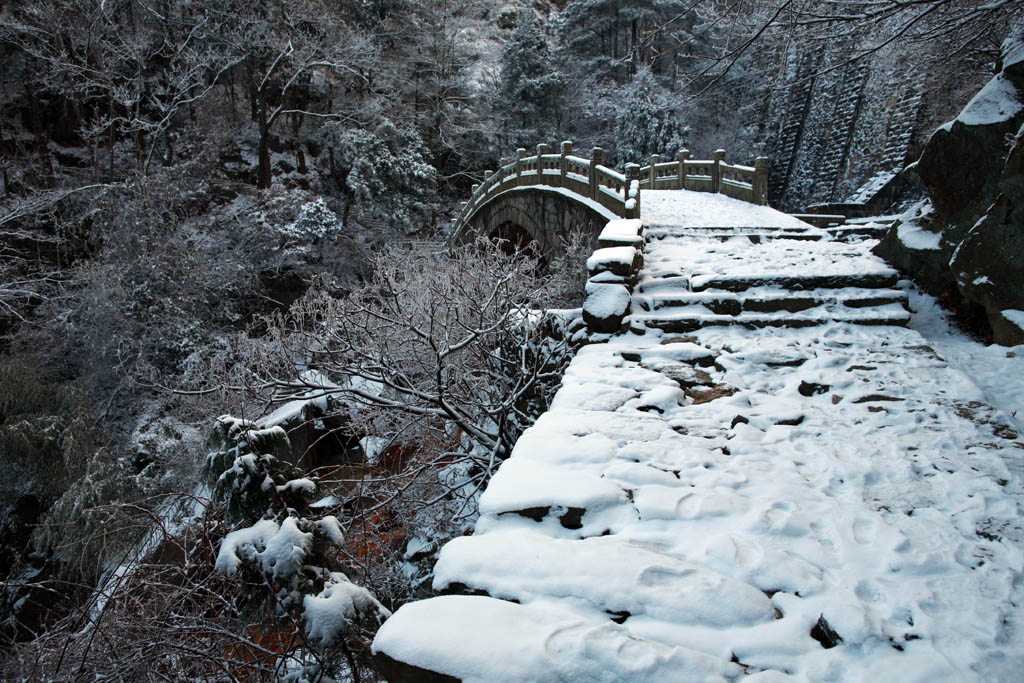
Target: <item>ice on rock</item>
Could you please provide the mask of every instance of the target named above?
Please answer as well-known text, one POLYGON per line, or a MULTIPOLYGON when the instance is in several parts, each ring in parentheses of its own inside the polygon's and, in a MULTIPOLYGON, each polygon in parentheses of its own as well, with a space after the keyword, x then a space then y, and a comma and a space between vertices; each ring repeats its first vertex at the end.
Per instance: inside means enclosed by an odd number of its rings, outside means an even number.
POLYGON ((699 490, 695 488, 683 488, 654 485, 647 485, 636 488, 634 495, 634 504, 642 520, 700 520, 704 521, 714 518, 746 513, 750 506, 749 502, 726 487, 719 487, 709 490, 699 490))
POLYGON ((1001 311, 1001 315, 1020 329, 1024 330, 1024 311, 1013 309, 1005 309, 1001 311))
POLYGON ((763 227, 804 229, 813 227, 796 218, 781 213, 766 206, 758 206, 720 194, 679 190, 642 191, 642 217, 645 225, 666 225, 678 228, 706 228, 711 221, 716 227, 763 227))
POLYGON ((599 463, 609 461, 615 457, 616 449, 615 441, 586 427, 582 422, 560 420, 563 414, 545 413, 534 425, 523 433, 513 449, 513 456, 508 463, 518 457, 555 464, 562 463, 599 463))
POLYGON ((664 367, 680 363, 695 363, 702 366, 709 365, 715 361, 715 355, 706 348, 690 342, 673 342, 637 351, 620 351, 624 356, 637 357, 644 366, 654 370, 658 370, 664 367))
POLYGON ((686 398, 683 392, 676 384, 670 384, 653 388, 644 392, 636 399, 625 403, 623 409, 632 409, 660 414, 664 414, 681 405, 686 398))
POLYGON ((575 383, 565 386, 552 401, 550 409, 557 409, 563 406, 573 406, 583 410, 603 411, 616 409, 637 395, 636 391, 630 388, 613 386, 606 384, 594 382, 590 383, 575 383))
POLYGON ((941 249, 941 233, 927 230, 912 222, 900 224, 897 229, 897 237, 908 249, 923 251, 935 251, 941 249))
POLYGON ((992 79, 971 99, 958 116, 957 120, 966 125, 971 126, 996 124, 1009 120, 1019 113, 1024 106, 1020 99, 1020 94, 1015 85, 1003 72, 992 79))
POLYGON ((789 552, 761 544, 739 535, 730 534, 712 537, 707 544, 705 558, 708 566, 731 575, 738 573, 742 575, 753 585, 763 591, 781 591, 808 597, 821 589, 824 578, 821 570, 789 552))
POLYGON ((603 247, 623 246, 634 247, 642 246, 643 240, 639 235, 641 228, 641 221, 636 219, 622 219, 609 221, 599 235, 598 244, 603 247))
POLYGON ((637 254, 636 248, 632 246, 621 246, 596 249, 587 261, 587 269, 592 275, 599 272, 610 271, 619 275, 628 275, 632 268, 637 254))

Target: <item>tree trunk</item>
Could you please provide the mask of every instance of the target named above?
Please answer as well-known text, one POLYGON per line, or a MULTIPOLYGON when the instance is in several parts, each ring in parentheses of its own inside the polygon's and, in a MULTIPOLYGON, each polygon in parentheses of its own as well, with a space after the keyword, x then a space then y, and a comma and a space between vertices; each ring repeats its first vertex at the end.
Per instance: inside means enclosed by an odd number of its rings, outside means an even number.
POLYGON ((113 103, 111 102, 108 110, 110 121, 108 133, 109 151, 109 159, 108 182, 112 183, 114 178, 115 162, 116 125, 113 114, 113 103))
POLYGON ((228 70, 227 77, 224 82, 224 86, 226 90, 227 96, 231 109, 232 120, 236 121, 238 117, 236 97, 234 78, 234 68, 228 70))
POLYGON ((246 59, 246 68, 248 84, 248 90, 251 118, 251 120, 256 121, 258 117, 258 100, 260 99, 255 80, 256 76, 255 71, 249 59, 246 59))
POLYGON ((172 165, 174 160, 174 151, 169 130, 163 131, 163 136, 165 148, 165 152, 161 155, 163 166, 168 167, 172 165))
POLYGON ((631 23, 631 37, 630 74, 635 75, 638 71, 640 52, 641 48, 639 38, 638 22, 634 19, 631 23))
POLYGON ((267 105, 265 93, 259 89, 256 93, 258 107, 259 139, 258 154, 259 158, 257 186, 261 189, 269 189, 272 183, 271 162, 269 143, 269 127, 267 113, 267 105))

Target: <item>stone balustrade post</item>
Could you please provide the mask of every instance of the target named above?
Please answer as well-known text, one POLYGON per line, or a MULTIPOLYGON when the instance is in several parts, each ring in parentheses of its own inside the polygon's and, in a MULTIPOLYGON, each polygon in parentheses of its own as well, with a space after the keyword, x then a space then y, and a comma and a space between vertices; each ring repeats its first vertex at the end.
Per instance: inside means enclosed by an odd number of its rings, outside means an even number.
POLYGON ((713 165, 711 169, 711 192, 719 193, 721 188, 722 172, 721 166, 725 159, 726 153, 724 149, 719 149, 714 152, 713 159, 713 165))
POLYGON ((509 163, 508 159, 504 157, 499 159, 498 182, 500 185, 505 177, 507 172, 506 167, 509 163))
POLYGON ((543 184, 542 176, 544 168, 544 163, 543 156, 549 153, 549 147, 546 143, 541 143, 536 146, 538 182, 543 184))
POLYGON ((688 161, 690 157, 690 151, 684 148, 678 152, 677 157, 678 166, 677 175, 678 175, 677 179, 678 189, 685 189, 686 169, 686 161, 688 161))
POLYGON ((657 189, 656 187, 657 171, 656 166, 660 161, 660 155, 656 154, 652 154, 650 158, 649 175, 649 189, 657 189))
POLYGON ((755 169, 753 181, 753 200, 755 204, 763 205, 767 205, 767 195, 769 164, 769 159, 766 157, 756 157, 754 165, 755 169))
POLYGON ((603 165, 603 149, 599 147, 593 147, 589 167, 589 193, 591 199, 596 199, 598 191, 598 182, 597 165, 603 165))
POLYGON ((639 164, 633 163, 628 163, 625 168, 626 182, 624 190, 624 200, 627 205, 625 212, 625 218, 640 218, 640 198, 641 196, 639 187, 640 175, 640 168, 639 164), (635 185, 637 192, 631 209, 628 205, 630 198, 630 189, 635 185))
POLYGON ((570 141, 562 141, 560 148, 560 174, 564 179, 567 174, 568 167, 566 157, 572 154, 573 148, 573 143, 570 141))
POLYGON ((515 169, 516 177, 516 185, 519 186, 522 184, 522 172, 523 160, 526 154, 526 148, 517 148, 516 153, 516 165, 515 169))

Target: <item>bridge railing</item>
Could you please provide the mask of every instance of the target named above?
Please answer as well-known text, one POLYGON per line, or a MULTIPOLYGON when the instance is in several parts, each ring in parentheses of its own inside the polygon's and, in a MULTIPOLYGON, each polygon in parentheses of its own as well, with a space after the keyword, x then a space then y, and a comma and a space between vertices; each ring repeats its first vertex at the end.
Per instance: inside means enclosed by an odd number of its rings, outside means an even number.
POLYGON ((498 194, 518 187, 541 186, 564 189, 596 203, 616 216, 627 218, 638 218, 640 213, 639 164, 627 164, 625 175, 603 165, 603 149, 593 148, 590 159, 572 155, 574 145, 569 141, 561 143, 559 153, 550 153, 548 145, 539 143, 534 156, 527 156, 524 148, 517 149, 515 160, 500 159, 498 171, 485 171, 485 179, 481 184, 473 186, 470 199, 463 204, 454 224, 450 239, 456 238, 476 211, 498 194))
POLYGON ((641 189, 682 189, 718 193, 756 204, 767 205, 768 158, 758 156, 753 167, 726 163, 724 150, 717 150, 712 160, 692 160, 688 150, 681 150, 674 161, 662 161, 660 155, 651 155, 650 165, 625 164, 625 175, 603 165, 604 156, 602 148, 594 148, 589 159, 573 155, 573 142, 561 142, 559 153, 551 153, 547 144, 538 144, 535 155, 527 156, 524 148, 516 149, 516 159, 500 159, 498 171, 485 171, 485 181, 473 186, 470 199, 463 204, 453 226, 449 239, 456 240, 476 212, 498 194, 520 187, 542 186, 563 189, 596 203, 616 216, 629 219, 640 217, 641 189))
POLYGON ((683 149, 673 161, 662 161, 660 155, 652 155, 649 164, 639 169, 640 189, 683 189, 719 193, 738 199, 760 205, 767 205, 768 158, 758 156, 753 167, 726 163, 724 150, 717 150, 712 160, 690 160, 690 151, 683 149))

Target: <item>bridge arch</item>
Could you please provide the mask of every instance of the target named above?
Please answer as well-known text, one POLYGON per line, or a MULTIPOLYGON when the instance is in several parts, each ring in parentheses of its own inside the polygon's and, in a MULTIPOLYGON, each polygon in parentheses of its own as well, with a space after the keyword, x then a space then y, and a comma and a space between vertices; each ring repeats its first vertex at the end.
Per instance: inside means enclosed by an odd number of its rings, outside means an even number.
POLYGON ((585 198, 551 188, 532 186, 512 189, 494 196, 466 219, 464 226, 451 242, 456 245, 470 241, 478 235, 507 239, 513 237, 524 242, 524 237, 534 243, 537 254, 549 256, 559 254, 562 249, 562 242, 574 229, 581 229, 587 233, 596 235, 608 221, 618 217, 610 211, 587 202, 585 198))
POLYGON ((639 216, 639 166, 631 164, 625 175, 603 166, 603 150, 595 147, 590 159, 573 156, 572 142, 562 142, 559 153, 549 153, 547 144, 537 145, 537 155, 526 157, 526 149, 518 149, 514 161, 502 159, 497 172, 486 172, 484 183, 474 186, 470 200, 464 204, 449 236, 449 242, 454 245, 465 243, 480 235, 490 235, 512 226, 534 240, 541 255, 557 254, 561 250, 562 240, 578 227, 597 233, 609 219, 639 216))

